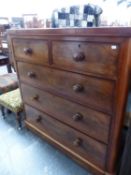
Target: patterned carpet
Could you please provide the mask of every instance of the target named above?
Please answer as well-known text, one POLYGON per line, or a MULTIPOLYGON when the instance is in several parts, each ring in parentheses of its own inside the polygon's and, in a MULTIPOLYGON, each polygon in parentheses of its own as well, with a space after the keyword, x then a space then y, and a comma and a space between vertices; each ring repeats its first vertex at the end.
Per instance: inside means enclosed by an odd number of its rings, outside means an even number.
POLYGON ((29 131, 25 129, 18 131, 16 128, 15 118, 13 114, 9 114, 6 119, 4 119, 2 117, 0 113, 0 168, 0 175, 89 175, 89 173, 84 169, 77 164, 71 159, 58 150, 53 147, 36 135, 29 131))

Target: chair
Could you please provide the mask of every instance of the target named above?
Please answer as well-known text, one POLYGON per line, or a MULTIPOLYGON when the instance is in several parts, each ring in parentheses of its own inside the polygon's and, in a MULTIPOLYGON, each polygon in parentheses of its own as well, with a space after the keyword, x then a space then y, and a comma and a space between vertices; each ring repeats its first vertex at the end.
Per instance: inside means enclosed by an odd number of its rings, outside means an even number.
POLYGON ((1 110, 3 117, 5 117, 5 109, 6 107, 9 114, 9 111, 15 112, 17 117, 15 118, 17 118, 19 129, 21 126, 21 124, 19 114, 20 110, 19 106, 21 103, 20 104, 21 99, 20 97, 19 90, 14 91, 16 90, 14 89, 18 89, 18 81, 16 73, 12 73, 11 66, 10 62, 9 64, 8 48, 4 48, 3 46, 3 42, 7 42, 5 37, 4 39, 4 34, 5 30, 4 26, 0 26, 0 66, 2 65, 6 65, 8 73, 3 75, 0 75, 0 96, 1 100, 0 104, 1 110), (13 105, 16 104, 15 106, 13 105), (17 110, 15 109, 18 108, 17 110))
POLYGON ((4 29, 4 26, 2 25, 0 25, 0 53, 4 52, 3 51, 2 41, 4 29))
POLYGON ((17 75, 14 73, 12 73, 11 64, 9 62, 8 50, 6 47, 6 50, 4 50, 3 45, 3 38, 4 40, 3 35, 5 34, 3 34, 5 30, 3 25, 0 25, 0 66, 6 65, 7 66, 7 70, 8 74, 2 75, 0 75, 0 95, 4 93, 15 89, 18 88, 18 84, 17 75))
POLYGON ((6 26, 2 25, 0 25, 0 66, 6 65, 7 67, 7 69, 8 73, 12 73, 11 64, 10 63, 8 49, 8 45, 6 37, 6 26))
POLYGON ((13 90, 17 88, 18 88, 18 82, 16 73, 6 73, 8 74, 0 75, 0 95, 2 95, 2 94, 13 90))
MULTIPOLYGON (((14 90, 18 88, 18 82, 16 73, 6 73, 8 74, 0 75, 0 95, 1 95, 10 91, 14 90)), ((3 115, 3 108, 1 108, 1 111, 3 115)), ((9 109, 8 111, 7 109, 8 113, 10 113, 9 109)))
POLYGON ((19 88, 18 88, 14 90, 3 94, 3 95, 0 96, 0 100, 1 110, 3 117, 5 117, 5 108, 8 109, 16 114, 16 119, 18 127, 18 129, 21 129, 22 125, 21 123, 22 119, 20 118, 22 118, 21 114, 23 111, 23 105, 20 92, 19 88))

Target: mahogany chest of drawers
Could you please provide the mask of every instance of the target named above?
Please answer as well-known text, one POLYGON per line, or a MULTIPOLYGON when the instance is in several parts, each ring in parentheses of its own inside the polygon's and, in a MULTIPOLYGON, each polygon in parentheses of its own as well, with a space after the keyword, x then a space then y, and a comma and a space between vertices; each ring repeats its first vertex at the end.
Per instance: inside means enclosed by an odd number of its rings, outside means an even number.
POLYGON ((44 29, 12 30, 9 31, 8 35, 11 57, 15 63, 16 69, 18 74, 20 85, 26 116, 25 122, 26 126, 46 139, 87 168, 94 174, 102 175, 106 174, 113 175, 116 171, 120 137, 123 122, 125 106, 127 95, 128 82, 130 66, 131 52, 131 28, 92 28, 82 29, 77 28, 75 29, 44 29))

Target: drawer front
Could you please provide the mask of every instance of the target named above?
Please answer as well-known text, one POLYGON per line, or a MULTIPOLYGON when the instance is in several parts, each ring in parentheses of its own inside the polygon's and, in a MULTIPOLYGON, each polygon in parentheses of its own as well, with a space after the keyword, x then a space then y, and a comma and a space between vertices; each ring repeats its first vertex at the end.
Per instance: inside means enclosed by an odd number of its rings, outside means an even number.
POLYGON ((48 64, 48 42, 44 40, 36 39, 13 39, 14 52, 16 59, 17 60, 27 61, 27 62, 39 64, 48 64))
POLYGON ((117 63, 118 59, 119 47, 118 45, 108 44, 97 43, 79 42, 54 41, 52 45, 53 45, 53 61, 54 65, 58 66, 61 68, 69 69, 69 70, 77 72, 89 73, 93 73, 97 75, 99 74, 100 75, 111 77, 116 77, 117 71, 117 63))
POLYGON ((24 102, 31 105, 44 112, 45 112, 55 118, 77 129, 78 129, 82 132, 96 139, 105 142, 103 143, 108 143, 108 136, 110 120, 110 117, 102 113, 100 113, 76 104, 51 94, 26 85, 22 84, 22 90, 24 102))
POLYGON ((66 147, 67 147, 77 154, 88 160, 101 168, 105 169, 106 150, 106 145, 103 144, 98 142, 91 138, 79 132, 60 122, 50 117, 45 114, 38 111, 33 108, 26 106, 26 113, 27 117, 26 120, 33 125, 38 128, 45 133, 59 142, 66 147))
POLYGON ((114 84, 112 81, 94 78, 93 78, 78 74, 69 72, 66 72, 49 68, 43 67, 27 64, 22 63, 18 63, 18 67, 20 76, 20 79, 26 82, 38 87, 47 89, 48 91, 52 91, 57 93, 62 96, 70 98, 75 101, 83 105, 85 105, 97 110, 102 111, 106 113, 112 114, 112 106, 113 98, 114 84))

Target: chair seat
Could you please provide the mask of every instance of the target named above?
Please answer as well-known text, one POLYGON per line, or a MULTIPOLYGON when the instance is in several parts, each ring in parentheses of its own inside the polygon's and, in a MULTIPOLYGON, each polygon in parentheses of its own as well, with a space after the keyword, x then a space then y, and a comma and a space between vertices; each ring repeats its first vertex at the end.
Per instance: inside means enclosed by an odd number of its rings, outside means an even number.
POLYGON ((1 105, 10 110, 13 112, 17 113, 22 111, 23 109, 23 105, 20 92, 19 88, 17 88, 17 89, 6 93, 2 95, 0 95, 0 105, 1 105))
POLYGON ((18 82, 16 73, 7 73, 9 74, 0 75, 0 95, 4 93, 8 92, 17 88, 18 88, 18 82))

